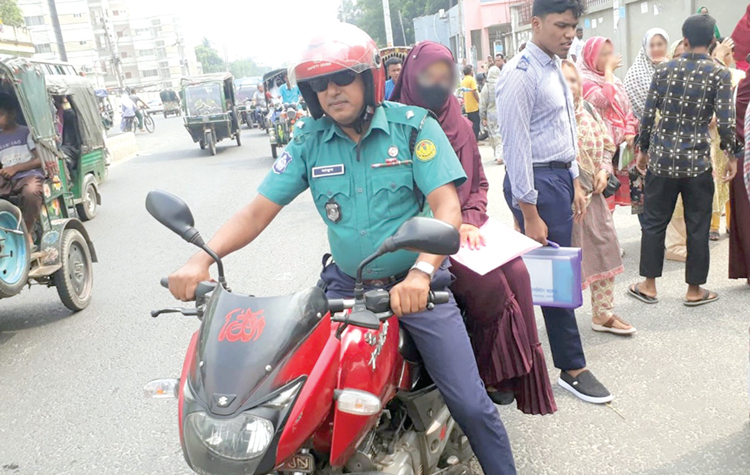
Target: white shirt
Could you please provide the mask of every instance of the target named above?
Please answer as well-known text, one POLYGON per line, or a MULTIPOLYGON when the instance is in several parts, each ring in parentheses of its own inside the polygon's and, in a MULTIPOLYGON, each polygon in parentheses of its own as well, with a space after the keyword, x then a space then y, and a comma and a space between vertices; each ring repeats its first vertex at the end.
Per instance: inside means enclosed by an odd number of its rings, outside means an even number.
POLYGON ((571 47, 569 51, 569 56, 574 55, 577 59, 581 57, 582 50, 586 41, 575 37, 572 43, 571 47))

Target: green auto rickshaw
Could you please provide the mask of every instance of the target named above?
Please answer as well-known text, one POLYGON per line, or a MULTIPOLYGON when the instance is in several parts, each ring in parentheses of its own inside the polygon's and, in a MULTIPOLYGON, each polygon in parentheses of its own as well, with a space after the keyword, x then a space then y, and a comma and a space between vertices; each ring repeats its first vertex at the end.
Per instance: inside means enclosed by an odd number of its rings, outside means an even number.
POLYGON ((86 78, 72 75, 46 75, 46 85, 59 134, 59 148, 64 155, 69 179, 69 190, 72 203, 76 208, 79 218, 84 221, 92 219, 96 216, 101 201, 100 186, 107 177, 106 149, 104 140, 105 134, 102 124, 97 97, 91 84, 86 78), (63 123, 58 123, 61 118, 63 123))
POLYGON ((15 196, 0 199, 0 298, 14 297, 27 285, 37 284, 56 288, 60 298, 65 306, 75 312, 85 308, 91 300, 93 287, 93 263, 97 261, 95 249, 82 222, 75 217, 75 207, 68 183, 65 158, 57 147, 57 133, 45 82, 50 76, 45 77, 40 67, 23 58, 6 57, 0 60, 0 92, 16 96, 18 103, 16 118, 17 122, 28 127, 36 145, 37 154, 41 158, 46 179, 43 185, 44 200, 39 218, 32 229, 26 228, 15 196), (29 248, 27 240, 33 241, 33 248, 29 248))
POLYGON ((175 91, 171 89, 165 89, 160 92, 160 97, 163 107, 163 113, 165 119, 171 115, 178 116, 182 114, 180 99, 175 91))
POLYGON ((233 76, 227 72, 185 78, 181 79, 183 107, 185 112, 184 123, 194 142, 199 142, 201 149, 208 148, 212 156, 216 154, 216 142, 226 138, 235 139, 239 147, 241 143, 241 133, 239 125, 233 76))

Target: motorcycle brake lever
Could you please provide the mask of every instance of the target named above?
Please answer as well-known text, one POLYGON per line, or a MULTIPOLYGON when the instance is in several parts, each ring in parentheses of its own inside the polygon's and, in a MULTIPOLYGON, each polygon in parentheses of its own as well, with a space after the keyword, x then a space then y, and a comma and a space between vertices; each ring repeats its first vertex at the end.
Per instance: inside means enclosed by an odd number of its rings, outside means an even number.
POLYGON ((192 309, 188 308, 165 308, 167 309, 152 310, 150 313, 152 318, 155 318, 162 314, 169 313, 180 313, 185 316, 191 316, 202 317, 203 312, 201 308, 196 308, 192 309))

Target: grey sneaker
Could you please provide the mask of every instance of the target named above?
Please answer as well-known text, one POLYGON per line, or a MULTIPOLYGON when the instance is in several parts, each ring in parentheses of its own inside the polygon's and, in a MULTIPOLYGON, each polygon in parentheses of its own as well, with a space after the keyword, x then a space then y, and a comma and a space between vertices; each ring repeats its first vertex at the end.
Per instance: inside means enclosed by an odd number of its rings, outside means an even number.
POLYGON ((597 379, 589 370, 585 370, 575 378, 562 370, 558 382, 560 386, 569 391, 579 398, 587 402, 597 404, 602 404, 607 403, 613 400, 613 396, 597 379))

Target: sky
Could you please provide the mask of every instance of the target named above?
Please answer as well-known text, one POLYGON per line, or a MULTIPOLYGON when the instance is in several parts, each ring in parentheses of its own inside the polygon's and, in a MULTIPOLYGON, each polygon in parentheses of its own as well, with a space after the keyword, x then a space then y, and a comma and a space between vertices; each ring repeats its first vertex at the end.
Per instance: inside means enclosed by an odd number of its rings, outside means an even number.
POLYGON ((320 26, 335 21, 340 0, 203 0, 199 1, 169 0, 130 0, 130 15, 156 15, 168 12, 181 16, 183 30, 188 41, 198 45, 202 37, 208 37, 223 58, 225 49, 230 61, 250 57, 263 65, 278 67, 291 60, 301 51, 307 37, 320 30, 320 26))

